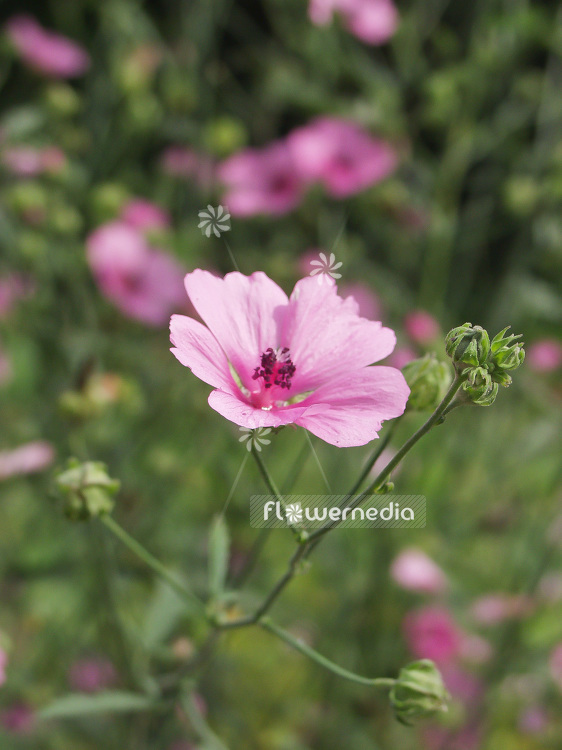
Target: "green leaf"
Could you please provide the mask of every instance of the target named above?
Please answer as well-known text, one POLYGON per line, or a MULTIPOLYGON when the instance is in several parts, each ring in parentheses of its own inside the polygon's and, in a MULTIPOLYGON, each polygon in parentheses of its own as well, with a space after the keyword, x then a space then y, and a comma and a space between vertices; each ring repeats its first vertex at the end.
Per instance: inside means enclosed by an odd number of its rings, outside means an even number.
POLYGON ((211 595, 214 599, 219 598, 223 593, 228 570, 229 552, 229 535, 227 526, 223 516, 219 515, 214 520, 211 528, 209 540, 209 588, 211 595))
POLYGON ((169 636, 178 622, 189 610, 185 600, 180 598, 172 588, 165 582, 158 582, 154 595, 149 605, 144 620, 143 641, 150 650, 163 643, 169 636))
POLYGON ((49 719, 70 718, 106 713, 123 713, 145 711, 154 707, 154 699, 144 695, 120 691, 107 691, 96 695, 71 694, 59 698, 39 712, 39 718, 45 720, 49 719))

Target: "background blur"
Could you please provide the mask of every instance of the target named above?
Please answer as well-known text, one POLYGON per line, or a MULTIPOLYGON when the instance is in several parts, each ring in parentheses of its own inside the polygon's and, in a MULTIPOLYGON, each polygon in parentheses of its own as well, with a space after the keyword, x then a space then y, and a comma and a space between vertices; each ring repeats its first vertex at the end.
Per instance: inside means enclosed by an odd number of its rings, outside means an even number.
MULTIPOLYGON (((443 355, 442 333, 470 319, 495 333, 508 324, 525 335, 528 361, 493 407, 457 410, 415 449, 395 477, 396 492, 426 495, 429 519, 425 530, 343 530, 331 535, 275 607, 275 618, 338 663, 367 675, 393 675, 409 660, 426 655, 439 663, 455 701, 445 718, 411 730, 396 723, 384 695, 338 679, 263 632, 248 629, 225 636, 197 686, 201 714, 230 750, 441 750, 561 748, 562 744, 562 530, 560 457, 562 332, 562 5, 553 2, 412 0, 393 6, 386 0, 189 1, 49 0, 1 3, 0 80, 0 657, 0 747, 40 750, 214 748, 181 713, 97 714, 43 722, 36 712, 64 694, 130 687, 132 671, 162 676, 189 659, 205 637, 204 628, 146 568, 95 524, 71 524, 53 494, 53 474, 70 456, 104 461, 122 484, 115 515, 128 531, 205 595, 208 528, 223 507, 246 454, 238 429, 207 407, 208 388, 171 357, 166 326, 170 312, 189 312, 180 284, 184 272, 199 267, 219 272, 263 270, 288 291, 322 250, 341 262, 339 287, 362 301, 365 313, 398 331, 397 367, 426 350, 443 355), (354 122, 359 129, 318 147, 328 162, 324 175, 300 184, 285 148, 295 131, 320 117, 354 122), (221 204, 231 208, 231 231, 206 237, 197 212, 221 204), (357 176, 370 142, 392 155, 392 165, 363 181, 357 176), (340 191, 329 180, 340 167, 351 181, 340 191)), ((248 497, 264 490, 252 461, 246 462, 226 514, 232 539, 231 581, 246 577, 240 606, 252 607, 282 572, 293 544, 290 534, 274 530, 254 570, 245 567, 259 532, 249 527, 248 497)), ((284 491, 324 492, 325 484, 304 433, 287 428, 263 450, 264 459, 284 491)), ((312 439, 333 493, 346 492, 372 447, 341 450, 312 439)), ((424 417, 404 418, 391 443, 397 447, 424 417)))

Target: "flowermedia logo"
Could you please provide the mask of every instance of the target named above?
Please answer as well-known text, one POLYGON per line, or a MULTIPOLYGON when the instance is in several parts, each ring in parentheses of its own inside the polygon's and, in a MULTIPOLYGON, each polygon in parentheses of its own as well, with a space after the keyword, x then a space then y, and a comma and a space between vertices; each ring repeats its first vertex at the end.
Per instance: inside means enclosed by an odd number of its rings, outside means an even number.
POLYGON ((271 528, 292 526, 307 529, 315 529, 334 522, 343 527, 350 528, 422 528, 426 523, 426 506, 425 497, 414 495, 374 495, 366 498, 364 502, 356 506, 355 497, 343 495, 286 496, 282 502, 272 495, 256 495, 251 497, 250 508, 251 526, 255 528, 271 528))

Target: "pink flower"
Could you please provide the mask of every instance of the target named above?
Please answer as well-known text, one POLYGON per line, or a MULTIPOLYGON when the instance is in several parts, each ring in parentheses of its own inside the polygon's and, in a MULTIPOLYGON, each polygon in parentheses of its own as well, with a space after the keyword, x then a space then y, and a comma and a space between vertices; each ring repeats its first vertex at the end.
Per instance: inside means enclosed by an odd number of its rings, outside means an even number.
POLYGON ((216 165, 214 161, 210 156, 203 154, 199 154, 187 147, 181 146, 170 146, 161 153, 160 160, 160 165, 163 171, 171 176, 179 178, 192 178, 204 189, 208 189, 213 185, 215 178, 216 165))
POLYGON ((6 680, 6 669, 8 661, 8 657, 5 651, 0 647, 0 687, 6 680))
POLYGON ((562 691, 562 643, 559 643, 552 651, 550 655, 549 662, 550 674, 560 690, 562 691))
POLYGON ((15 15, 5 25, 5 29, 10 39, 23 61, 36 71, 55 78, 71 78, 81 75, 86 72, 90 65, 90 58, 84 49, 66 37, 43 29, 33 17, 26 15, 15 15))
POLYGON ((413 342, 420 344, 427 344, 432 342, 440 335, 441 331, 438 321, 430 314, 422 310, 417 310, 407 315, 404 322, 405 330, 413 342))
POLYGON ((10 172, 20 177, 30 177, 45 173, 57 174, 66 166, 66 156, 62 150, 53 146, 40 149, 26 146, 13 146, 4 150, 1 157, 4 165, 10 172))
POLYGON ((141 231, 167 229, 170 225, 170 218, 168 213, 161 207, 145 199, 138 198, 130 201, 122 208, 120 219, 130 226, 141 231))
POLYGON ((165 323, 173 309, 184 301, 184 293, 182 280, 183 270, 173 258, 163 251, 151 248, 138 230, 122 222, 116 221, 105 224, 92 233, 87 240, 87 251, 88 259, 94 275, 104 294, 126 315, 149 325, 158 326, 165 323))
POLYGON ((382 307, 378 296, 366 285, 359 282, 347 284, 340 287, 341 295, 344 299, 351 297, 356 301, 359 307, 359 316, 373 320, 380 320, 382 316, 382 307))
POLYGON ((520 715, 518 723, 519 729, 526 734, 540 734, 544 732, 548 725, 549 721, 549 717, 544 707, 537 705, 533 705, 525 708, 520 715))
POLYGON ((7 731, 16 734, 27 734, 32 730, 35 719, 34 713, 31 707, 25 703, 21 702, 19 703, 14 703, 1 711, 0 716, 0 725, 7 731))
POLYGON ((341 447, 362 445, 377 437, 382 422, 403 414, 409 390, 401 373, 393 368, 367 366, 389 355, 395 344, 394 333, 380 324, 359 317, 356 304, 352 299, 342 300, 333 284, 318 284, 315 278, 308 277, 298 281, 290 298, 262 272, 247 277, 237 272, 218 278, 205 271, 197 270, 185 277, 185 285, 192 304, 207 327, 190 318, 174 314, 171 321, 171 337, 173 354, 198 377, 215 388, 208 399, 211 407, 236 424, 247 428, 274 427, 290 424, 300 425, 327 442, 341 447))
POLYGON ((233 215, 242 216, 250 216, 258 214, 282 215, 295 208, 301 200, 304 184, 291 151, 284 141, 277 141, 261 149, 249 148, 234 154, 219 165, 218 172, 219 179, 228 187, 224 197, 224 201, 233 215))
POLYGON ((471 614, 475 621, 482 625, 494 625, 499 624, 507 620, 519 618, 526 616, 530 611, 532 604, 527 597, 520 595, 513 595, 498 593, 483 596, 475 600, 471 608, 471 614))
POLYGON ((75 690, 90 693, 98 692, 115 684, 117 676, 113 665, 109 660, 100 658, 87 658, 78 660, 71 666, 68 677, 70 686, 75 690))
POLYGON ((447 579, 441 568, 422 551, 414 548, 406 548, 396 557, 391 566, 390 573, 396 583, 406 589, 420 593, 437 594, 444 592, 447 587, 447 579))
POLYGON ((427 658, 441 664, 450 662, 459 656, 462 642, 462 634, 447 609, 437 606, 429 606, 422 609, 409 613, 404 620, 403 626, 406 640, 411 651, 417 658, 427 658))
POLYGON ((34 441, 22 445, 12 450, 0 451, 0 480, 6 479, 15 476, 40 472, 46 468, 53 462, 55 455, 53 447, 50 443, 43 441, 34 441))
POLYGON ((529 366, 536 372, 550 372, 558 369, 562 364, 562 344, 555 340, 551 339, 544 339, 534 343, 527 347, 527 351, 526 360, 529 366))
POLYGON ((320 25, 327 25, 331 20, 334 12, 338 12, 341 16, 344 26, 352 33, 367 44, 377 45, 386 42, 394 33, 398 24, 398 13, 391 0, 310 0, 309 11, 309 16, 313 23, 320 25))
POLYGON ((0 319, 6 317, 12 310, 18 300, 29 296, 35 291, 33 282, 29 278, 16 274, 9 274, 4 276, 0 277, 0 319))
POLYGON ((344 198, 359 192, 379 182, 393 172, 397 164, 395 151, 384 141, 372 136, 354 122, 337 118, 323 117, 314 120, 306 125, 293 131, 288 137, 289 148, 292 155, 292 163, 297 165, 299 173, 306 182, 320 181, 331 195, 337 198, 344 198))

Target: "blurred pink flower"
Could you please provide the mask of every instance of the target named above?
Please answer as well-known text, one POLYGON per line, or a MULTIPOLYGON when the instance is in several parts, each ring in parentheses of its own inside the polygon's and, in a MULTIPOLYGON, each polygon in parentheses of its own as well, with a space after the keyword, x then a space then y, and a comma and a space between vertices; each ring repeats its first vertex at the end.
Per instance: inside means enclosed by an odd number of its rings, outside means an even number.
POLYGON ((386 42, 394 33, 398 24, 398 13, 391 0, 310 0, 309 9, 309 16, 313 23, 320 25, 327 25, 331 20, 334 12, 339 12, 345 27, 353 34, 366 43, 376 45, 386 42))
POLYGON ((88 693, 94 693, 102 690, 114 685, 117 679, 117 675, 113 665, 109 660, 101 658, 86 658, 80 659, 73 663, 69 671, 68 680, 72 689, 88 693))
POLYGON ((440 336, 441 330, 438 321, 430 314, 422 310, 417 310, 408 314, 404 321, 404 325, 406 332, 412 341, 421 345, 430 343, 440 336))
POLYGON ((477 664, 481 664, 487 662, 492 656, 494 651, 492 646, 489 641, 477 635, 473 634, 464 633, 461 638, 460 655, 465 660, 477 664))
POLYGON ((6 669, 8 662, 8 658, 7 654, 0 645, 0 687, 6 680, 6 669))
POLYGON ((170 218, 168 212, 156 204, 141 198, 135 198, 126 203, 121 212, 120 219, 130 226, 141 231, 152 230, 167 229, 170 225, 170 218))
POLYGON ((499 624, 509 619, 520 618, 526 616, 532 610, 532 603, 527 596, 519 595, 513 595, 500 593, 483 596, 474 601, 471 608, 471 614, 474 620, 482 625, 494 625, 499 624))
POLYGON ((391 146, 386 142, 373 136, 354 122, 339 118, 321 117, 291 132, 288 137, 287 141, 292 158, 287 167, 292 170, 296 167, 303 180, 309 182, 320 181, 331 195, 337 198, 344 198, 359 192, 379 182, 393 172, 397 164, 397 157, 391 146))
POLYGON ((276 141, 261 149, 247 148, 229 157, 218 166, 218 178, 228 187, 223 199, 232 215, 249 216, 259 214, 282 215, 295 208, 301 200, 304 184, 291 151, 285 141, 276 141))
POLYGON ((439 566, 421 550, 414 548, 403 549, 391 564, 390 573, 396 583, 406 589, 420 593, 433 594, 443 593, 447 588, 447 578, 439 566))
POLYGON ((537 705, 525 707, 520 714, 518 724, 520 730, 527 734, 542 734, 545 730, 549 722, 549 717, 544 707, 537 705))
POLYGON ((483 737, 482 728, 478 723, 470 723, 457 730, 451 730, 436 725, 423 729, 424 746, 429 750, 481 750, 483 737))
POLYGON ((558 369, 562 364, 562 344, 553 339, 544 339, 535 342, 527 347, 526 352, 526 361, 531 368, 536 372, 550 372, 558 369))
POLYGON ((207 327, 190 318, 174 314, 171 320, 172 351, 181 363, 191 369, 195 375, 215 388, 208 398, 211 407, 236 424, 247 428, 274 427, 289 424, 300 425, 327 442, 341 447, 362 445, 377 437, 382 422, 403 414, 409 390, 401 373, 393 368, 367 366, 390 354, 395 343, 394 333, 380 324, 359 317, 356 302, 339 298, 335 284, 319 284, 313 276, 299 280, 289 300, 281 288, 260 271, 247 277, 235 271, 219 279, 205 271, 196 270, 185 277, 188 296, 207 327))
POLYGON ((465 706, 476 703, 484 696, 485 690, 484 683, 479 678, 467 671, 453 664, 447 664, 441 667, 441 671, 446 687, 453 697, 462 702, 465 706))
POLYGON ((15 476, 40 472, 46 468, 53 462, 55 455, 54 448, 50 443, 43 441, 33 441, 10 450, 0 451, 0 480, 6 479, 15 476))
POLYGON ((182 282, 184 271, 175 259, 163 251, 150 248, 140 231, 121 221, 114 221, 101 226, 87 238, 87 256, 92 271, 103 293, 126 315, 149 325, 158 326, 165 323, 173 309, 184 302, 185 296, 182 282))
POLYGON ((419 356, 415 350, 414 351, 411 347, 403 346, 397 348, 390 356, 388 359, 388 365, 398 369, 402 369, 407 364, 419 356))
POLYGON ((439 606, 427 606, 427 607, 408 613, 403 622, 404 633, 411 652, 418 658, 427 658, 441 664, 449 662, 457 658, 460 653, 462 638, 462 634, 447 609, 439 606))
POLYGON ((562 641, 551 652, 549 659, 549 667, 552 678, 562 692, 562 641))
POLYGON ((53 146, 41 148, 35 148, 27 146, 12 146, 3 150, 1 156, 2 162, 7 169, 15 175, 22 177, 30 177, 45 173, 55 174, 60 172, 65 166, 67 162, 66 157, 63 151, 57 147, 53 146))
POLYGON ((365 284, 358 282, 347 284, 340 287, 340 295, 345 299, 352 297, 357 303, 359 307, 359 315, 370 320, 380 320, 382 316, 382 307, 378 296, 365 284))
POLYGON ((173 177, 194 179, 201 188, 208 189, 213 185, 215 179, 216 165, 213 159, 209 156, 205 154, 201 154, 188 147, 180 146, 170 146, 163 151, 160 157, 160 165, 163 171, 173 177))
POLYGON ((64 36, 44 29, 31 15, 15 15, 4 26, 10 40, 24 62, 33 69, 48 76, 56 78, 70 78, 79 76, 86 72, 90 65, 90 58, 86 51, 80 46, 64 36))
POLYGON ((0 725, 7 731, 16 734, 27 734, 32 730, 35 719, 34 713, 31 707, 27 703, 20 702, 14 703, 0 711, 0 725))

